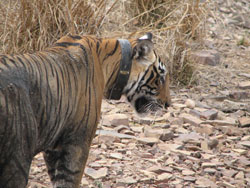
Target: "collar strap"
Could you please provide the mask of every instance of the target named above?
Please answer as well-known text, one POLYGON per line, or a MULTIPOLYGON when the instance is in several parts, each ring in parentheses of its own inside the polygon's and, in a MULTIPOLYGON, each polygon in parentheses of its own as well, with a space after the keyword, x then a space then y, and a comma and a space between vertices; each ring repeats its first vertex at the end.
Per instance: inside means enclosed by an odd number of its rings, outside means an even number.
POLYGON ((122 94, 122 92, 128 81, 131 69, 132 63, 132 49, 129 41, 124 39, 118 39, 121 49, 121 56, 120 65, 120 69, 113 87, 111 88, 108 99, 119 100, 122 94))

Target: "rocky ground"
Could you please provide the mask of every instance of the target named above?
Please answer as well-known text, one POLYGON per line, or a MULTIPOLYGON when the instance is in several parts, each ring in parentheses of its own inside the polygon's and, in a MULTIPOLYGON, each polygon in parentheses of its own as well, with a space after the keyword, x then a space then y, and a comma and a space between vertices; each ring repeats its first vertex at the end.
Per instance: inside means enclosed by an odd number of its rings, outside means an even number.
MULTIPOLYGON (((103 101, 102 116, 97 133, 92 145, 90 155, 81 187, 114 188, 141 188, 194 187, 199 188, 212 187, 243 188, 250 187, 250 52, 250 4, 248 0, 243 0, 235 2, 230 0, 221 0, 211 5, 212 10, 208 19, 208 25, 209 31, 205 41, 206 45, 206 50, 194 52, 194 58, 199 62, 197 72, 198 81, 197 85, 185 88, 176 88, 173 84, 171 94, 173 103, 166 113, 153 115, 141 119, 136 116, 128 105, 122 100, 118 102, 110 101, 103 101)), ((47 174, 45 165, 41 153, 34 158, 30 173, 29 188, 52 187, 47 174)))

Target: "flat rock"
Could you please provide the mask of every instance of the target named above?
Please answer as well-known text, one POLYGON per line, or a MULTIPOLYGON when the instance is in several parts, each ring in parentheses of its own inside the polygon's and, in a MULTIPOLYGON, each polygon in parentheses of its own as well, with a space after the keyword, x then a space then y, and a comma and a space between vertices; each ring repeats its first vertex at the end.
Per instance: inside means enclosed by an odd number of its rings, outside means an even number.
POLYGON ((234 175, 237 174, 238 171, 231 169, 226 169, 222 171, 223 176, 230 177, 236 176, 234 175))
POLYGON ((198 51, 191 54, 193 55, 191 55, 195 62, 196 61, 198 63, 206 65, 215 66, 219 64, 220 60, 220 56, 218 52, 214 50, 200 50, 202 51, 198 51))
POLYGON ((197 126, 201 124, 203 122, 198 118, 196 117, 186 113, 182 114, 181 113, 180 117, 183 118, 184 123, 188 123, 193 126, 197 126))
POLYGON ((182 175, 187 176, 191 176, 195 175, 195 172, 191 170, 185 169, 186 170, 182 170, 182 175))
POLYGON ((121 153, 110 153, 110 158, 112 158, 120 160, 124 157, 123 156, 121 153))
POLYGON ((163 181, 171 179, 173 176, 171 173, 163 173, 159 175, 158 174, 157 179, 159 181, 163 181))
POLYGON ((109 120, 109 124, 113 126, 117 126, 122 125, 128 126, 129 125, 129 121, 127 115, 123 114, 121 114, 115 113, 117 114, 106 115, 102 116, 103 122, 108 122, 109 120))
POLYGON ((148 167, 147 171, 153 172, 157 174, 161 174, 166 172, 171 173, 172 173, 173 169, 170 167, 165 167, 157 166, 153 166, 149 168, 148 167))
POLYGON ((137 141, 142 144, 151 145, 151 146, 159 142, 159 139, 152 137, 144 137, 142 138, 137 138, 137 141))
POLYGON ((93 179, 99 179, 107 176, 108 170, 107 168, 101 168, 97 170, 96 170, 92 168, 86 167, 85 170, 85 174, 93 179))
POLYGON ((81 180, 81 185, 86 186, 90 185, 88 184, 90 183, 86 180, 87 179, 83 177, 81 180))
POLYGON ((217 165, 214 163, 204 162, 204 164, 203 162, 201 166, 204 168, 215 168, 217 165))
POLYGON ((236 124, 236 122, 230 120, 226 121, 228 120, 208 120, 205 122, 214 126, 235 126, 236 124))
POLYGON ((202 112, 198 110, 194 109, 190 109, 189 114, 195 116, 199 118, 201 118, 202 114, 202 112))
POLYGON ((164 132, 165 131, 167 130, 161 129, 154 129, 150 127, 149 128, 148 126, 144 128, 144 136, 147 137, 153 137, 159 139, 164 132))
POLYGON ((243 81, 245 82, 240 82, 239 84, 239 88, 242 89, 250 89, 250 81, 243 81))
POLYGON ((218 111, 213 109, 208 109, 210 110, 207 110, 201 113, 201 118, 203 118, 209 120, 215 120, 216 119, 218 115, 218 111))
POLYGON ((205 188, 210 187, 214 187, 212 188, 218 187, 214 182, 207 178, 203 177, 199 177, 196 181, 195 183, 198 184, 199 187, 204 187, 205 188))
POLYGON ((243 171, 238 172, 235 176, 235 179, 244 179, 245 177, 245 176, 243 171))
POLYGON ((229 95, 229 97, 235 100, 239 100, 246 99, 250 98, 250 92, 246 91, 233 91, 235 92, 231 92, 229 95))
POLYGON ((244 73, 239 73, 239 76, 243 76, 247 78, 250 78, 250 74, 244 73))
POLYGON ((241 127, 250 127, 250 117, 242 117, 238 119, 239 122, 241 127))
POLYGON ((214 127, 212 125, 206 124, 202 124, 199 126, 194 128, 195 131, 201 134, 205 134, 210 135, 214 133, 214 127))
POLYGON ((124 177, 126 178, 119 179, 118 178, 117 183, 128 184, 128 185, 137 183, 137 180, 131 177, 124 177))
POLYGON ((184 148, 183 147, 183 145, 175 144, 160 143, 158 145, 159 149, 166 151, 172 151, 175 150, 173 151, 180 149, 184 148))
POLYGON ((239 143, 241 145, 245 147, 250 148, 250 141, 243 141, 239 143))
POLYGON ((214 174, 218 171, 216 169, 212 168, 206 168, 205 167, 204 172, 210 174, 214 174))
POLYGON ((118 133, 117 131, 107 130, 97 130, 96 133, 96 135, 104 135, 116 137, 121 138, 130 139, 134 139, 137 137, 125 134, 118 133))
POLYGON ((242 149, 232 149, 233 151, 238 153, 242 155, 247 153, 249 151, 242 149))
POLYGON ((156 173, 145 170, 140 170, 140 172, 149 178, 154 179, 156 178, 157 174, 156 173))
POLYGON ((225 181, 224 180, 221 184, 220 182, 220 185, 225 187, 228 188, 235 188, 237 187, 225 181))
POLYGON ((185 176, 183 177, 184 181, 195 182, 196 180, 196 178, 192 176, 185 176))
POLYGON ((185 104, 181 104, 176 103, 172 104, 173 108, 176 109, 183 109, 187 107, 185 104))
POLYGON ((247 135, 243 137, 242 136, 241 141, 250 141, 250 135, 247 135))
POLYGON ((173 132, 169 130, 165 130, 161 135, 159 139, 165 142, 166 141, 172 140, 175 136, 173 132))

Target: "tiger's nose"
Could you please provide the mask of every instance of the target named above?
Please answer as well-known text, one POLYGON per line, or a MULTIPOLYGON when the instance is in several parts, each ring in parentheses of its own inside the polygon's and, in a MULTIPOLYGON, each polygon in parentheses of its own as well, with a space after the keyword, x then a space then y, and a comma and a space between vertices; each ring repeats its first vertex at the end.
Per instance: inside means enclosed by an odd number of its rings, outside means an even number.
POLYGON ((167 101, 164 105, 165 110, 166 109, 170 106, 168 102, 167 101))

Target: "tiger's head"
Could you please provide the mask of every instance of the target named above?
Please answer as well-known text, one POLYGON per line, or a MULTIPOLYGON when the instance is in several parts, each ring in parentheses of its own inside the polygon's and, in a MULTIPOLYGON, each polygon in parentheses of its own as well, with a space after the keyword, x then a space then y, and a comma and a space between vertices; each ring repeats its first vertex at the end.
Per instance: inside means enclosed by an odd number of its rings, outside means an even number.
POLYGON ((148 114, 146 113, 157 111, 163 108, 167 108, 170 104, 171 100, 170 98, 169 81, 169 75, 166 63, 162 62, 160 58, 157 54, 154 49, 154 45, 152 41, 152 33, 147 33, 146 35, 138 39, 133 40, 129 40, 131 44, 132 48, 132 66, 128 82, 123 91, 127 99, 132 105, 138 114, 148 114))

